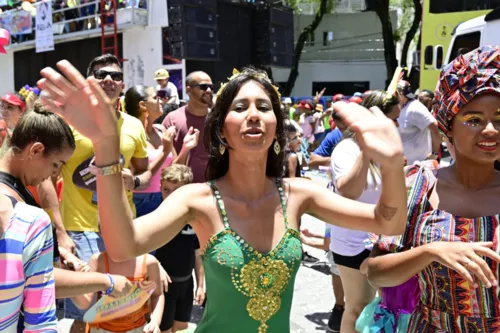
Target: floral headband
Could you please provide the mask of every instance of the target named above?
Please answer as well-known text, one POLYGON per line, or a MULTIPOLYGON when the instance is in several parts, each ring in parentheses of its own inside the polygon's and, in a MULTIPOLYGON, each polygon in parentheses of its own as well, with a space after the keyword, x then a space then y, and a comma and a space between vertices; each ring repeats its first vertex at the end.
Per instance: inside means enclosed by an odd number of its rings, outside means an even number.
MULTIPOLYGON (((273 84, 273 83, 265 72, 257 72, 256 74, 252 74, 248 76, 258 79, 261 79, 269 83, 274 89, 278 96, 278 99, 281 100, 281 95, 279 92, 279 88, 273 84)), ((230 82, 239 76, 243 74, 248 74, 244 72, 240 72, 236 69, 233 69, 232 76, 228 78, 228 80, 226 83, 222 84, 216 95, 216 99, 218 99, 228 84, 230 82)))
POLYGON ((452 121, 462 107, 469 103, 476 96, 483 93, 493 93, 500 94, 500 47, 496 46, 483 46, 468 53, 459 56, 442 70, 433 102, 433 110, 437 119, 440 131, 451 140, 451 129, 452 121))

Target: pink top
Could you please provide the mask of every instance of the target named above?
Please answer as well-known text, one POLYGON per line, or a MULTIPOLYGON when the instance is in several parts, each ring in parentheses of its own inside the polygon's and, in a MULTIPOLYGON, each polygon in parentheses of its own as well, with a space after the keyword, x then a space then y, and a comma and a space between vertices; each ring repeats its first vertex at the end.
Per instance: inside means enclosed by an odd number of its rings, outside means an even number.
MULTIPOLYGON (((163 164, 157 172, 152 176, 149 187, 144 190, 137 190, 133 193, 156 193, 161 192, 160 185, 161 187, 161 170, 164 168, 169 166, 173 160, 173 156, 171 152, 165 160, 163 164)), ((157 159, 163 148, 161 145, 158 149, 148 147, 147 149, 149 164, 150 164, 157 159)))

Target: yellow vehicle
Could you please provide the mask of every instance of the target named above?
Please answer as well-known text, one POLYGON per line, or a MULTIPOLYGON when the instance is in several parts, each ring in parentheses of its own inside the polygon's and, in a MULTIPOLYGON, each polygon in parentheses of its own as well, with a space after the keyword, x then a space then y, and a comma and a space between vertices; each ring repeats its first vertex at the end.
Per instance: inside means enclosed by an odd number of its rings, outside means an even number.
POLYGON ((423 0, 422 32, 420 62, 420 90, 424 89, 435 90, 438 79, 439 73, 445 61, 453 34, 457 26, 461 23, 482 15, 485 15, 500 5, 500 0, 423 0))

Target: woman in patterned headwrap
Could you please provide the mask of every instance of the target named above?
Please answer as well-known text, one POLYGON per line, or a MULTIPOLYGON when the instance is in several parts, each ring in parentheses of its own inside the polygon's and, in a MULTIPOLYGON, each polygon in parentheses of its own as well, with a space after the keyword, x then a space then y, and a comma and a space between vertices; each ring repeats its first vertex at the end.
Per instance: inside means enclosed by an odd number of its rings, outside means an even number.
POLYGON ((370 282, 379 287, 390 287, 398 285, 418 274, 421 291, 420 299, 410 321, 408 332, 489 332, 500 332, 500 303, 497 295, 498 275, 500 256, 491 249, 498 247, 497 232, 500 209, 498 202, 500 195, 500 174, 494 168, 494 162, 500 158, 500 47, 481 47, 459 57, 443 69, 434 102, 434 106, 441 131, 448 139, 455 150, 456 160, 453 165, 435 171, 419 165, 409 167, 406 171, 408 189, 408 223, 404 234, 396 238, 383 237, 377 245, 379 249, 393 253, 369 259, 368 272, 370 282))
POLYGON ((500 207, 497 202, 500 195, 500 173, 494 170, 494 163, 500 156, 500 47, 482 47, 459 57, 443 69, 434 102, 434 106, 441 131, 449 140, 455 150, 456 161, 453 165, 437 170, 431 170, 421 165, 410 166, 406 171, 408 189, 408 223, 405 233, 399 237, 382 237, 376 248, 392 253, 369 259, 368 264, 369 280, 378 287, 390 287, 398 285, 418 274, 421 293, 419 301, 410 321, 408 332, 455 332, 500 332, 500 304, 497 293, 497 279, 500 257, 492 248, 496 249, 500 207))

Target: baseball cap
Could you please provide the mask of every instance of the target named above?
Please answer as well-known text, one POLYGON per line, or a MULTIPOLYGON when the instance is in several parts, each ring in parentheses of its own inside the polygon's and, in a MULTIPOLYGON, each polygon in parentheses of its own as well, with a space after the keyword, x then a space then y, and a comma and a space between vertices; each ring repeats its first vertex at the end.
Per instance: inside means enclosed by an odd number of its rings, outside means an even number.
POLYGON ((342 94, 337 94, 333 96, 332 99, 333 102, 337 102, 345 99, 345 96, 342 94))
POLYGON ((362 98, 358 96, 354 96, 350 98, 349 101, 350 102, 360 104, 362 103, 362 98))
POLYGON ((353 96, 356 97, 363 97, 363 94, 359 92, 355 92, 353 96))
POLYGON ((310 110, 314 110, 315 109, 314 104, 311 100, 307 100, 307 99, 305 100, 301 100, 297 106, 297 107, 301 108, 299 107, 305 108, 310 110))
POLYGON ((399 93, 406 97, 410 99, 414 99, 417 97, 411 90, 411 86, 409 82, 407 81, 402 80, 398 82, 397 89, 399 93))
POLYGON ((283 103, 286 104, 292 104, 292 101, 290 97, 286 97, 285 99, 284 97, 283 103))
POLYGON ((155 79, 157 80, 161 80, 169 78, 169 72, 167 70, 163 69, 160 69, 155 72, 155 79))

